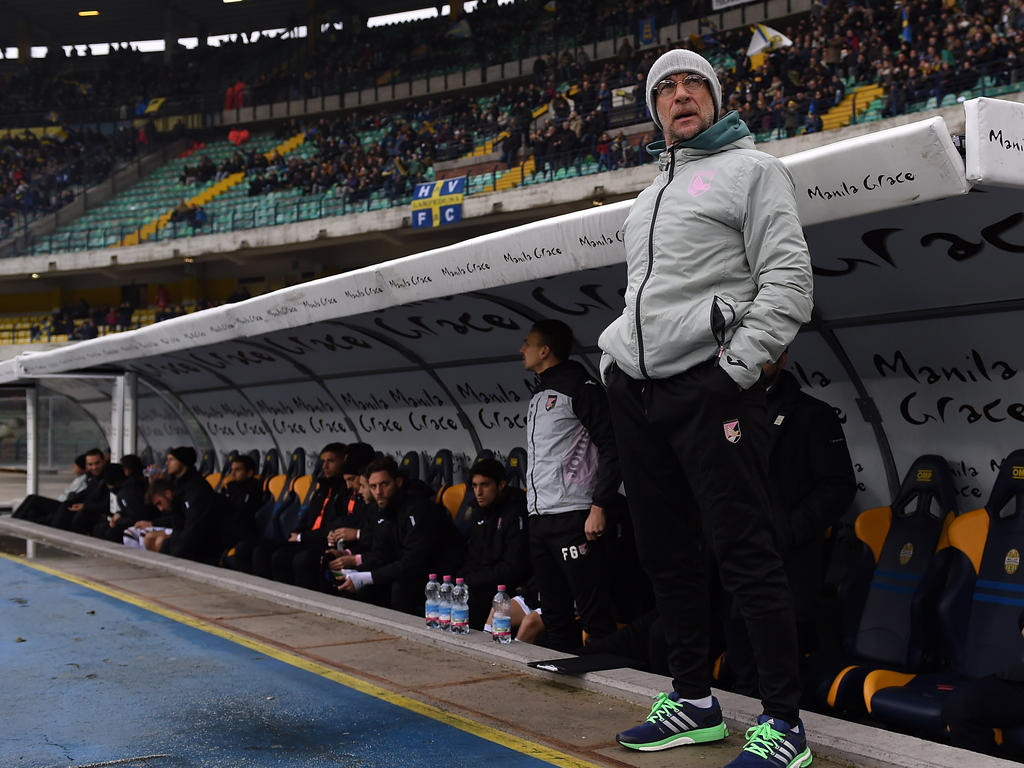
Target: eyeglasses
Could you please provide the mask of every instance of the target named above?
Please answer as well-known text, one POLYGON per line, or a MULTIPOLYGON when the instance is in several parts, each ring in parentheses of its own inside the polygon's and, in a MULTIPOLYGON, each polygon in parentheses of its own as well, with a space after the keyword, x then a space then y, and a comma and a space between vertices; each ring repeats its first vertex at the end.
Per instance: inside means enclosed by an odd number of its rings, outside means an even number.
POLYGON ((675 80, 668 78, 661 80, 654 86, 653 90, 659 97, 674 96, 680 83, 686 92, 691 94, 699 92, 707 83, 707 79, 699 75, 693 74, 689 74, 681 80, 675 80))

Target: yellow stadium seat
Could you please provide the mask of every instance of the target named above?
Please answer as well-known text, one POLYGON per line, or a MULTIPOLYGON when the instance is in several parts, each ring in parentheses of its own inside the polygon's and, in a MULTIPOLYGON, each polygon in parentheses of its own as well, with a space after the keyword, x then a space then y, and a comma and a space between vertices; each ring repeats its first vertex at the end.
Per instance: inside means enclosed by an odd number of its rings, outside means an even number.
POLYGON ((448 510, 454 521, 456 517, 466 493, 467 487, 466 483, 461 483, 446 488, 442 491, 441 498, 441 503, 448 510))
POLYGON ((275 502, 280 501, 288 489, 289 484, 287 475, 283 474, 272 476, 267 482, 267 490, 271 495, 275 502))
POLYGON ((298 476, 293 483, 292 488, 301 503, 304 502, 311 488, 313 481, 312 475, 306 475, 298 476))

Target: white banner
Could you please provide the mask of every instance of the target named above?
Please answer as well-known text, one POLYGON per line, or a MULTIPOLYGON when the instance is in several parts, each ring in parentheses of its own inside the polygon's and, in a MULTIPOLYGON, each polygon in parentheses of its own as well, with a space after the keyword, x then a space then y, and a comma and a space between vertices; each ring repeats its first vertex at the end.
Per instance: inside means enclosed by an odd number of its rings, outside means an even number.
POLYGON ((968 187, 961 158, 952 143, 947 126, 941 116, 838 142, 789 156, 783 160, 794 177, 801 223, 805 226, 896 208, 967 193, 968 187))
POLYGON ((1024 187, 1024 104, 1003 100, 987 98, 977 98, 965 102, 966 175, 972 183, 988 186, 1005 186, 1019 189, 1024 187))

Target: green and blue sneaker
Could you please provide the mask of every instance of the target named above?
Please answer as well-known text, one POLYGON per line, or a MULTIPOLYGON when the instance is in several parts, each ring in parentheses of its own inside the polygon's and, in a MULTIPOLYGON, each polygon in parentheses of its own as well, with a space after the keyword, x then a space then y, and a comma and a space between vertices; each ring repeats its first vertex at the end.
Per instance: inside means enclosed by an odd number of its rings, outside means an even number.
POLYGON ((728 734, 718 700, 713 697, 711 707, 700 708, 679 699, 678 694, 674 691, 669 694, 661 693, 656 697, 650 714, 644 723, 618 734, 616 740, 624 747, 641 751, 656 751, 689 744, 702 743, 724 739, 728 734))
POLYGON ((779 719, 761 715, 758 719, 758 725, 745 731, 747 742, 743 750, 737 758, 728 764, 725 768, 803 768, 811 764, 813 757, 807 744, 802 722, 798 719, 795 727, 779 719))

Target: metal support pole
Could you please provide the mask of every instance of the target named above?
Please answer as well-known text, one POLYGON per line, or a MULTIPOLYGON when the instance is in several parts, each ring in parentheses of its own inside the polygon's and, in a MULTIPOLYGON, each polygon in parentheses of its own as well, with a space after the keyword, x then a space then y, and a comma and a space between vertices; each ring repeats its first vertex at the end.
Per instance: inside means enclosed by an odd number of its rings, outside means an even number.
POLYGON ((123 376, 114 377, 111 398, 111 412, 109 437, 110 457, 111 461, 118 461, 123 454, 124 414, 124 385, 123 376))
POLYGON ((29 386, 25 391, 26 405, 26 495, 38 494, 39 488, 39 466, 38 433, 39 411, 38 388, 29 386))
POLYGON ((137 374, 129 372, 122 375, 123 383, 123 398, 124 414, 123 419, 122 456, 126 454, 136 454, 137 450, 138 402, 138 383, 137 374))

